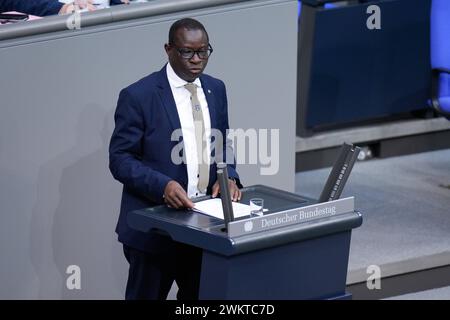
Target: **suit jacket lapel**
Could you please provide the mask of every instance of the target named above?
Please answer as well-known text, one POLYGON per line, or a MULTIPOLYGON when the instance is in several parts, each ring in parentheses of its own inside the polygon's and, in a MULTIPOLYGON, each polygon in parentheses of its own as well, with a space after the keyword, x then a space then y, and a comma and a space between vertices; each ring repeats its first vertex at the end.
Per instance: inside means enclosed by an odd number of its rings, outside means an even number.
POLYGON ((216 110, 216 106, 215 101, 216 101, 215 96, 216 93, 212 89, 209 83, 205 78, 201 76, 200 79, 205 96, 207 101, 210 118, 211 128, 217 128, 216 110))
POLYGON ((173 130, 180 129, 181 126, 176 106, 170 86, 167 78, 166 69, 166 65, 160 71, 158 75, 158 81, 159 95, 173 129, 173 130))
MULTIPOLYGON (((205 78, 201 76, 200 78, 202 85, 203 90, 208 104, 208 109, 210 117, 211 129, 217 129, 216 107, 216 103, 215 94, 218 94, 212 88, 209 83, 205 78)), ((216 167, 214 162, 209 169, 209 181, 208 185, 211 186, 215 181, 216 176, 214 171, 216 167)), ((214 151, 214 154, 217 154, 217 151, 214 151)), ((208 192, 211 192, 210 188, 208 192)))
MULTIPOLYGON (((181 125, 177 109, 170 85, 167 78, 166 65, 160 71, 158 75, 158 92, 163 105, 173 130, 181 129, 181 125)), ((183 152, 183 156, 184 162, 182 163, 183 173, 185 181, 184 180, 186 190, 187 190, 188 178, 185 152, 183 152)))

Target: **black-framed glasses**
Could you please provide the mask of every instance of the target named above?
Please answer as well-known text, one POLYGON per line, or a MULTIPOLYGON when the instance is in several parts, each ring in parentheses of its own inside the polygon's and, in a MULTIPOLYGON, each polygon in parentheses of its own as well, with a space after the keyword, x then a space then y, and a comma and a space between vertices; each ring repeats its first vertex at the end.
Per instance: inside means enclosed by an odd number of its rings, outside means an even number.
POLYGON ((203 48, 198 50, 194 50, 189 48, 180 48, 174 45, 172 45, 178 52, 183 59, 188 59, 186 60, 192 59, 195 54, 201 59, 206 59, 210 56, 213 51, 212 45, 208 44, 208 48, 207 49, 203 48))

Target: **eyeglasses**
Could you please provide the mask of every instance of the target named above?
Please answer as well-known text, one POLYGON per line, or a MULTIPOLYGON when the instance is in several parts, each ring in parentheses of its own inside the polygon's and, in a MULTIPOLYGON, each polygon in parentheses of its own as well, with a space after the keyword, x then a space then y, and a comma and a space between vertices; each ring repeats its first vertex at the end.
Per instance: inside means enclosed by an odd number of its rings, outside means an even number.
POLYGON ((213 51, 212 45, 208 44, 208 48, 206 49, 202 48, 204 49, 195 50, 187 48, 179 48, 174 45, 172 45, 178 52, 183 59, 188 59, 186 60, 192 59, 197 52, 197 56, 201 59, 206 59, 210 56, 213 51))

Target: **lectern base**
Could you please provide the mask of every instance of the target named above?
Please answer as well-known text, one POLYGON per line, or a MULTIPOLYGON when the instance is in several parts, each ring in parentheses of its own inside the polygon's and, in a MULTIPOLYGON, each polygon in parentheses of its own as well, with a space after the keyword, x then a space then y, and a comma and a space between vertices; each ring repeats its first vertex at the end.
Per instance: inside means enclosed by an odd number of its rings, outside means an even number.
POLYGON ((203 253, 202 270, 199 298, 213 300, 238 300, 242 299, 255 300, 279 300, 322 299, 348 299, 352 297, 345 292, 347 269, 351 235, 351 231, 347 231, 304 241, 289 243, 279 246, 245 253, 233 256, 225 256, 205 250, 203 253))

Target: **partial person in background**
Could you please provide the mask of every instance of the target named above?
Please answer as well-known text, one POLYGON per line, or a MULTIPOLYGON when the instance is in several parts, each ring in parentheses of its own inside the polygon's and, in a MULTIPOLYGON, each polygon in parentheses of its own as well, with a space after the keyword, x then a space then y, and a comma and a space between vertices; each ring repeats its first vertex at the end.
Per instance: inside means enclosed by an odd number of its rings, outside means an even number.
MULTIPOLYGON (((77 0, 67 3, 63 3, 56 0, 0 0, 0 13, 5 12, 14 11, 37 16, 45 16, 72 13, 76 9, 83 9, 87 8, 90 12, 97 8, 92 4, 92 0, 77 0)), ((111 0, 110 5, 128 4, 130 0, 111 0)))
MULTIPOLYGON (((62 3, 57 0, 32 0, 34 1, 26 0, 2 0, 0 3, 0 12, 4 12, 15 11, 22 13, 27 14, 38 16, 44 16, 62 14, 71 13, 74 9, 76 4, 72 3, 68 3, 66 4, 62 3)), ((95 7, 91 4, 91 0, 90 0, 84 4, 77 5, 82 9, 86 8, 86 5, 89 10, 95 10, 95 7)))
POLYGON ((87 8, 90 11, 102 9, 107 8, 110 6, 120 5, 124 4, 128 4, 131 2, 128 0, 58 0, 64 3, 68 6, 67 9, 63 9, 63 13, 71 13, 78 8, 82 10, 87 8))
POLYGON ((87 1, 94 6, 96 10, 100 9, 107 8, 110 6, 120 5, 125 4, 129 4, 131 0, 58 0, 64 3, 69 4, 71 3, 75 5, 79 5, 81 4, 80 8, 86 7, 85 6, 85 5, 87 1))

